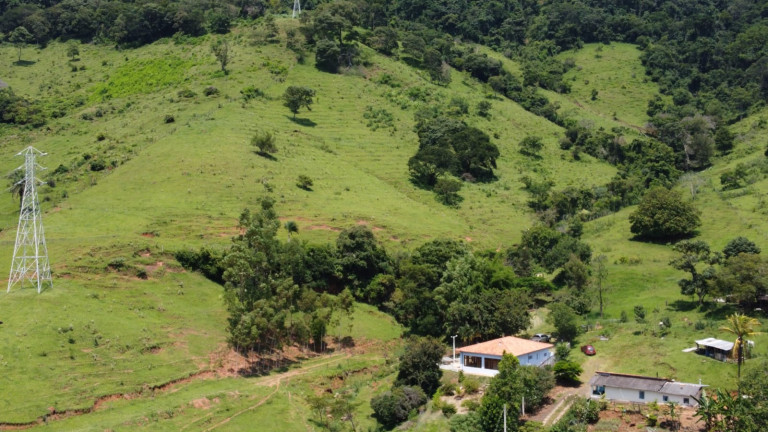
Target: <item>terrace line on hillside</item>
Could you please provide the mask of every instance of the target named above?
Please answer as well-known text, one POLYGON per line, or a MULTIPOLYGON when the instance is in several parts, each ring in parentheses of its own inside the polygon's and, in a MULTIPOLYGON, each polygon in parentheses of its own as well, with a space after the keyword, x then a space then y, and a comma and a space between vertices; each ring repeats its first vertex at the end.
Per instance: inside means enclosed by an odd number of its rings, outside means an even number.
POLYGON ((679 382, 665 378, 660 378, 598 371, 590 380, 591 398, 600 398, 603 394, 608 400, 625 402, 648 403, 654 401, 661 403, 674 402, 684 406, 697 406, 696 398, 700 398, 705 385, 679 382))
POLYGON ((498 374, 498 365, 504 353, 516 356, 522 366, 539 366, 552 365, 554 361, 553 344, 533 341, 510 336, 509 336, 459 348, 460 358, 459 368, 465 373, 478 375, 491 376, 498 374))

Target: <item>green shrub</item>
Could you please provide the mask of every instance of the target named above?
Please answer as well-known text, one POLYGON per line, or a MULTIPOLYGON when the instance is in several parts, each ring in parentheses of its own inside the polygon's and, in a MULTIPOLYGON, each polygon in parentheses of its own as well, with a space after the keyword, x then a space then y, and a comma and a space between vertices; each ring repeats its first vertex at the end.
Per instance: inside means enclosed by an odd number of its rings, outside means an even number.
POLYGON ((455 383, 451 382, 442 385, 439 390, 443 395, 450 396, 454 395, 456 392, 457 387, 455 383))
POLYGON ((583 370, 577 363, 566 360, 562 360, 557 362, 556 362, 553 368, 554 374, 558 382, 570 384, 579 382, 579 377, 583 370))
POLYGON ((241 92, 242 98, 246 101, 257 98, 265 98, 265 93, 261 90, 253 86, 249 86, 239 91, 241 92))
POLYGON ((214 96, 219 94, 219 90, 216 87, 212 86, 208 86, 203 90, 203 94, 206 96, 214 96))
POLYGON ((309 176, 303 174, 298 176, 296 185, 301 189, 307 190, 308 191, 312 191, 313 181, 309 176))
POLYGON ((104 162, 100 160, 92 160, 90 164, 90 170, 95 172, 102 171, 106 168, 106 166, 104 162))
POLYGON ((175 118, 173 115, 167 114, 164 117, 164 123, 169 124, 169 123, 173 123, 175 122, 175 118))
POLYGON ((427 401, 426 396, 420 388, 416 387, 396 387, 370 400, 374 418, 380 423, 389 429, 393 428, 409 418, 410 414, 427 401))
POLYGON ((470 411, 476 411, 480 406, 480 404, 478 400, 474 399, 468 399, 463 401, 461 405, 465 408, 470 411))
POLYGON ((478 392, 480 387, 480 383, 477 379, 471 378, 465 378, 463 384, 463 388, 465 393, 468 394, 473 394, 478 392))
POLYGON ((197 96, 197 94, 193 91, 189 89, 183 89, 178 91, 177 95, 181 98, 193 98, 197 96))
POLYGON ((444 415, 444 416, 449 418, 453 415, 456 414, 457 410, 455 406, 453 404, 447 403, 442 406, 441 410, 444 415))

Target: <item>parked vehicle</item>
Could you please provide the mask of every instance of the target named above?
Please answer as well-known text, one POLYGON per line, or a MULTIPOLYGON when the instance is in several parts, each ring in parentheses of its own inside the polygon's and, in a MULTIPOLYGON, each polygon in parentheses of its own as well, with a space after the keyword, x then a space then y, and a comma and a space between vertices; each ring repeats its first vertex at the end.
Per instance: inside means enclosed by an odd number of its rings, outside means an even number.
POLYGON ((535 334, 531 339, 532 341, 543 342, 549 342, 550 340, 550 336, 546 334, 535 334))
POLYGON ((595 348, 591 345, 585 345, 581 347, 581 351, 585 354, 589 356, 595 355, 597 353, 596 352, 595 348))

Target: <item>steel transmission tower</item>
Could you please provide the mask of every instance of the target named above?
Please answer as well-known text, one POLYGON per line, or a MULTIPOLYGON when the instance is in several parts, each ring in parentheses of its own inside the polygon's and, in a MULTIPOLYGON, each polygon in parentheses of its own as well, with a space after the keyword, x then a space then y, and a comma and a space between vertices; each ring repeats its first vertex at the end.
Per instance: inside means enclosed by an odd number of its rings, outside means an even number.
POLYGON ((301 11, 300 0, 294 0, 292 18, 295 18, 300 15, 301 11))
POLYGON ((17 169, 24 169, 24 178, 15 185, 20 188, 22 200, 14 250, 7 291, 10 292, 12 286, 18 282, 22 286, 27 280, 37 287, 37 292, 40 293, 44 283, 48 283, 52 288, 52 281, 49 261, 36 186, 45 183, 35 178, 35 169, 45 169, 37 164, 35 160, 37 155, 43 156, 47 155, 30 146, 21 152, 17 156, 23 155, 25 159, 24 165, 17 169))

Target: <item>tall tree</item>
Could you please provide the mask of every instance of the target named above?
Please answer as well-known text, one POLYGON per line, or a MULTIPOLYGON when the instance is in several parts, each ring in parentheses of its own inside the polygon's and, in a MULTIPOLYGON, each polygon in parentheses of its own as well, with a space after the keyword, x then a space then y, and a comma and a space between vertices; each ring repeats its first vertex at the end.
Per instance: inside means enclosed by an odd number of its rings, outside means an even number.
POLYGON ((604 296, 609 288, 605 283, 608 273, 606 265, 607 258, 604 254, 600 254, 594 259, 593 263, 595 271, 594 270, 595 290, 596 290, 601 320, 604 316, 604 296))
POLYGON ((706 242, 699 240, 695 241, 691 240, 687 240, 677 243, 673 248, 674 251, 680 254, 670 261, 670 265, 679 270, 687 272, 691 275, 690 279, 682 279, 677 281, 683 295, 697 295, 699 306, 702 306, 705 298, 709 293, 711 286, 710 281, 715 278, 716 272, 714 265, 722 262, 722 255, 718 252, 712 253, 710 247, 706 242))
POLYGON ((440 385, 440 380, 442 373, 439 367, 440 361, 446 350, 442 343, 435 338, 427 337, 411 337, 406 342, 405 351, 400 357, 400 363, 396 382, 398 385, 417 386, 421 388, 428 396, 432 396, 440 385))
POLYGON ((21 63, 21 56, 22 48, 27 44, 31 43, 34 37, 25 27, 19 26, 12 31, 8 36, 8 41, 16 45, 18 49, 18 62, 21 63))
POLYGON ((733 355, 737 358, 738 372, 738 376, 740 379, 741 366, 744 361, 744 338, 761 333, 755 330, 755 327, 760 325, 760 321, 742 314, 736 313, 727 317, 728 325, 720 327, 720 331, 725 331, 733 334, 737 336, 733 349, 733 355))
POLYGON ((220 65, 222 71, 227 75, 228 72, 226 68, 229 63, 231 59, 229 50, 229 46, 227 40, 222 38, 216 41, 211 47, 213 53, 220 65))
POLYGON ((509 421, 507 430, 518 431, 518 421, 522 399, 526 392, 525 384, 520 373, 519 361, 514 355, 504 354, 498 366, 499 373, 493 377, 488 388, 483 396, 479 411, 484 432, 503 432, 503 428, 499 420, 506 404, 509 421))
POLYGON ((662 187, 657 187, 648 191, 643 197, 638 207, 629 217, 631 232, 639 237, 654 240, 672 240, 691 235, 701 224, 698 210, 691 204, 682 200, 679 193, 662 187))
POLYGON ((307 87, 297 86, 289 86, 285 91, 283 95, 284 106, 288 108, 293 114, 294 120, 301 107, 304 107, 311 112, 311 107, 315 94, 315 90, 307 87))

